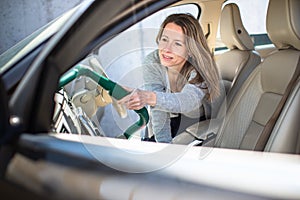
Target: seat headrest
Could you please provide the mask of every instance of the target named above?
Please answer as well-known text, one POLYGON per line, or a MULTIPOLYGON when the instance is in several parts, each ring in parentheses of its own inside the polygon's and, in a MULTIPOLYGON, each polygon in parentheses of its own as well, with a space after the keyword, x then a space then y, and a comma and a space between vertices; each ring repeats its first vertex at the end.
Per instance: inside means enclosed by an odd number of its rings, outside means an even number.
POLYGON ((232 3, 225 5, 223 9, 221 14, 220 29, 221 39, 224 44, 230 49, 235 49, 237 48, 241 50, 252 50, 254 49, 254 45, 252 40, 248 33, 244 27, 241 18, 239 9, 237 5, 233 3, 232 3))
POLYGON ((300 0, 270 0, 267 13, 267 17, 266 21, 267 25, 267 30, 269 37, 275 46, 280 49, 285 49, 291 47, 293 47, 299 50, 300 48, 300 0))

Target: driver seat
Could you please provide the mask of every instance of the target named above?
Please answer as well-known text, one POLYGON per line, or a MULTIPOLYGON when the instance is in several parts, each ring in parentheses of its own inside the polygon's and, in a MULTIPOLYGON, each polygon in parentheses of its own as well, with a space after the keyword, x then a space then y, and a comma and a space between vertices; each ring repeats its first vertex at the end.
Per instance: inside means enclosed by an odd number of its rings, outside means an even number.
POLYGON ((254 44, 250 36, 247 31, 244 27, 241 17, 239 9, 237 5, 233 3, 230 3, 225 5, 222 11, 220 21, 220 33, 221 39, 228 49, 225 53, 223 53, 216 58, 216 63, 218 68, 220 72, 227 96, 227 101, 230 102, 232 98, 245 80, 257 65, 261 62, 261 58, 258 53, 254 49, 254 44))

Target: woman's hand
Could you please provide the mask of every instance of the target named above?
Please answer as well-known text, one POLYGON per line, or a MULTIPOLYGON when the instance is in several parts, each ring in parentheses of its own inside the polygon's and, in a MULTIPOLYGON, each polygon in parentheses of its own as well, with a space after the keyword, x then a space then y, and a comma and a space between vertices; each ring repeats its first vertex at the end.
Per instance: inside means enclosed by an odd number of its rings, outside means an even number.
POLYGON ((127 88, 125 88, 129 91, 131 90, 131 91, 131 93, 120 100, 118 102, 119 104, 123 104, 130 110, 138 110, 142 108, 147 105, 154 106, 156 105, 156 95, 154 92, 137 89, 132 90, 131 89, 127 88))

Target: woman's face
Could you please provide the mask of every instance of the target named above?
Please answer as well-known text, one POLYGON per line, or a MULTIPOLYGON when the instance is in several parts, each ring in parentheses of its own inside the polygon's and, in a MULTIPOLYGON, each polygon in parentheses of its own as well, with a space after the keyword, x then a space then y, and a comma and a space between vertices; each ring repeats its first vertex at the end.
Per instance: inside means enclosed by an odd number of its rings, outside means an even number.
POLYGON ((185 63, 186 62, 187 54, 187 50, 185 42, 185 36, 183 31, 182 28, 174 23, 168 23, 165 27, 162 33, 162 35, 160 39, 158 44, 159 52, 159 57, 162 65, 163 65, 179 72, 185 63))

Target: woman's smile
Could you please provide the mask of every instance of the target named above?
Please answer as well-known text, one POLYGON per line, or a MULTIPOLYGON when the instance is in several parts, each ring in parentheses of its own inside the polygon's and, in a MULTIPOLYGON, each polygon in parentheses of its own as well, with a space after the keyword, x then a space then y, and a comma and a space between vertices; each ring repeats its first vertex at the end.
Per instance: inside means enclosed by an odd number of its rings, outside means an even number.
POLYGON ((165 54, 163 52, 162 54, 162 58, 167 61, 169 61, 173 59, 173 57, 165 54))

